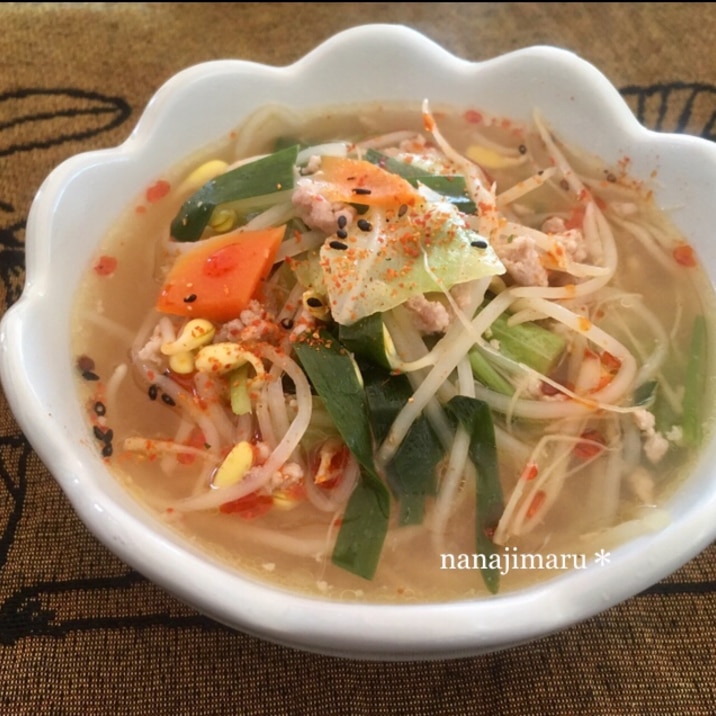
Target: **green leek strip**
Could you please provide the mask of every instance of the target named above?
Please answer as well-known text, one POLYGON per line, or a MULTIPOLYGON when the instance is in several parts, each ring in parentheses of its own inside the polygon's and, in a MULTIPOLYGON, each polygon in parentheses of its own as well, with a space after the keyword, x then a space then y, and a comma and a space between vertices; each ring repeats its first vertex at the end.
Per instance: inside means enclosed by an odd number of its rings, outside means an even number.
POLYGON ((431 174, 427 171, 418 167, 398 160, 373 149, 368 149, 364 157, 365 160, 379 166, 389 172, 397 174, 414 186, 420 183, 440 194, 453 203, 463 212, 469 214, 474 214, 476 210, 474 202, 469 198, 464 177, 459 175, 449 176, 431 174))
POLYGON ((556 366, 566 347, 566 338, 546 329, 535 323, 531 322, 520 323, 512 326, 508 325, 508 317, 503 315, 496 319, 490 327, 489 339, 498 341, 500 352, 511 359, 524 364, 545 375, 549 375, 556 366))
POLYGON ((446 404, 448 410, 463 426, 470 436, 469 455, 477 470, 476 494, 477 509, 476 532, 476 546, 478 554, 484 554, 484 567, 481 571, 483 579, 487 587, 493 594, 499 591, 500 566, 493 566, 492 555, 497 554, 497 548, 492 540, 492 536, 504 509, 502 490, 500 480, 495 436, 490 407, 484 402, 473 398, 457 395, 446 404))
POLYGON ((683 416, 682 427, 684 444, 689 447, 697 447, 701 442, 703 437, 702 410, 704 394, 706 383, 707 349, 706 322, 704 315, 699 315, 694 318, 682 405, 683 409, 683 416))
POLYGON ((195 241, 200 238, 215 209, 220 206, 231 204, 231 209, 244 214, 259 208, 266 208, 274 203, 288 190, 294 188, 294 170, 299 147, 295 145, 233 169, 211 180, 186 200, 171 225, 171 236, 178 241, 195 241))
POLYGON ((503 376, 499 374, 488 360, 480 351, 477 347, 468 352, 468 356, 474 377, 481 383, 487 387, 497 392, 507 395, 512 395, 514 392, 514 388, 503 376))
POLYGON ((386 356, 385 335, 382 314, 378 312, 368 316, 350 325, 339 325, 339 340, 342 345, 357 356, 364 358, 387 369, 391 368, 386 356))
MULTIPOLYGON (((414 423, 385 470, 388 482, 398 500, 399 512, 399 521, 401 525, 421 524, 424 517, 426 496, 436 494, 436 467, 443 455, 442 447, 425 416, 421 415, 414 423)), ((363 364, 360 369, 363 376, 373 432, 377 441, 382 442, 386 437, 395 418, 413 394, 412 387, 406 375, 393 375, 374 365, 363 364)))
POLYGON ((388 490, 378 475, 374 464, 372 438, 366 397, 356 364, 346 349, 325 331, 316 336, 312 333, 295 344, 297 356, 342 438, 361 465, 361 479, 351 495, 342 518, 341 525, 332 557, 334 564, 366 579, 372 579, 378 564, 388 526, 390 499, 388 490))
POLYGON ((372 579, 376 571, 388 527, 389 507, 389 494, 387 488, 379 478, 362 467, 360 478, 350 497, 342 518, 331 561, 339 567, 368 580, 372 579))

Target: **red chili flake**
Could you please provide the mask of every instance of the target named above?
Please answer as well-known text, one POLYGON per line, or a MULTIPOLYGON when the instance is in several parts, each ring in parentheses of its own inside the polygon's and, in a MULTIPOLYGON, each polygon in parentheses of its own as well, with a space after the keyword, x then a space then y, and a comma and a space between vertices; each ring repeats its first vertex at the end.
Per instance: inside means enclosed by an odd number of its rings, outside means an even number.
MULTIPOLYGON (((189 447, 200 449, 206 446, 206 440, 203 431, 199 428, 195 427, 183 444, 189 447)), ((177 461, 181 464, 186 465, 191 464, 196 460, 196 455, 188 453, 179 453, 177 456, 177 461)))
POLYGON ((153 203, 158 201, 168 194, 171 188, 169 182, 161 179, 147 189, 145 195, 148 202, 153 203))
POLYGON ((696 258, 692 247, 687 244, 679 244, 673 251, 673 256, 677 263, 682 266, 691 268, 696 266, 696 258))
POLYGON ((113 274, 117 267, 117 259, 114 257, 106 255, 101 255, 94 266, 95 273, 100 276, 109 276, 113 274))
POLYGON ((582 228, 584 219, 585 211, 586 210, 584 205, 579 205, 573 209, 570 215, 565 222, 565 229, 569 230, 572 229, 582 228))
POLYGON ((483 114, 473 109, 468 109, 464 114, 464 118, 468 123, 475 124, 480 124, 483 120, 483 114))
POLYGON ((541 383, 541 391, 543 395, 549 396, 553 396, 558 394, 561 392, 558 388, 551 384, 543 381, 541 383))
POLYGON ((188 392, 193 393, 195 388, 194 379, 194 373, 184 374, 175 372, 169 369, 170 370, 165 371, 165 375, 173 380, 175 383, 188 392))
POLYGON ((546 499, 546 493, 540 490, 536 492, 527 510, 526 515, 528 519, 533 517, 540 509, 543 505, 546 499))
POLYGON ((135 207, 135 213, 140 214, 145 214, 147 210, 147 208, 143 205, 139 205, 135 207))
POLYGON ((600 453, 603 449, 605 444, 604 438, 599 431, 591 429, 586 431, 581 434, 582 441, 578 442, 575 446, 573 450, 574 455, 580 459, 586 460, 594 457, 600 453))
POLYGON ((236 258, 233 247, 229 246, 220 249, 206 259, 202 270, 204 275, 213 278, 217 278, 223 276, 232 270, 236 265, 236 258))
POLYGON ((610 373, 617 373, 621 366, 621 361, 610 353, 604 350, 601 354, 600 358, 602 366, 610 373))
POLYGON ((273 504, 273 499, 270 495, 264 494, 252 493, 241 498, 222 504, 219 509, 223 514, 235 514, 244 519, 254 519, 261 516, 270 510, 273 504))
POLYGON ((524 468, 520 477, 521 480, 530 481, 535 479, 538 474, 539 470, 538 466, 532 462, 528 462, 524 468))
POLYGON ((297 502, 306 498, 306 490, 303 482, 297 482, 281 490, 280 493, 290 501, 297 502))

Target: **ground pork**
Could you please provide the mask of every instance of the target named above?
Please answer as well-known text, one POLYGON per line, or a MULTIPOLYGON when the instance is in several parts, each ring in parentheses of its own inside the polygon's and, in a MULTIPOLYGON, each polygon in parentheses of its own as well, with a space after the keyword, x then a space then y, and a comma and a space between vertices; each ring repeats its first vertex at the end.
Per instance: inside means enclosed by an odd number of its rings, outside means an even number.
POLYGON ((508 273, 515 282, 524 286, 535 286, 544 287, 548 286, 548 274, 541 261, 534 239, 527 236, 515 236, 509 241, 502 241, 495 243, 493 247, 508 273))
POLYGON ((259 341, 274 342, 280 338, 280 331, 273 318, 258 301, 252 300, 240 314, 238 318, 225 323, 217 332, 214 342, 255 342, 259 341))
POLYGON ((439 333, 444 333, 450 324, 451 320, 450 314, 443 304, 437 301, 429 301, 422 293, 407 300, 404 305, 410 311, 413 324, 420 333, 428 335, 439 333))
POLYGON ((633 414, 634 420, 642 433, 644 438, 644 453, 651 463, 655 464, 663 458, 669 447, 669 442, 667 438, 655 430, 655 418, 653 414, 645 409, 638 409, 633 414))
POLYGON ((571 261, 578 262, 584 262, 588 257, 587 244, 583 233, 579 228, 567 229, 564 220, 559 217, 550 217, 544 223, 542 227, 542 231, 551 235, 554 241, 561 246, 565 254, 571 261))
POLYGON ((346 216, 346 227, 351 225, 356 213, 354 208, 342 203, 331 202, 318 192, 316 183, 309 179, 301 179, 297 184, 292 196, 292 202, 300 217, 308 227, 322 231, 329 235, 333 235, 338 228, 337 223, 340 216, 346 216))

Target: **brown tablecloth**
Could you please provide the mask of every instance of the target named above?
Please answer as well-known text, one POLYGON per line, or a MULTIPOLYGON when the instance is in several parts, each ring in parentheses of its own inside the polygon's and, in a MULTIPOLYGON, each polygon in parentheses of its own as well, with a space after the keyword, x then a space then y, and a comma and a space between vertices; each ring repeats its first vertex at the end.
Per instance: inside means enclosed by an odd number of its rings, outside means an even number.
MULTIPOLYGON (((476 658, 423 663, 355 662, 292 651, 224 628, 184 606, 123 564, 89 534, 20 432, 5 402, 0 398, 0 714, 462 714, 716 714, 716 547, 712 547, 657 586, 579 625, 530 645, 476 658)), ((154 91, 177 70, 202 61, 219 58, 244 58, 275 65, 289 64, 339 29, 370 22, 402 23, 419 30, 463 58, 478 60, 537 43, 570 48, 598 66, 622 91, 642 121, 655 128, 684 131, 716 139, 716 6, 699 3, 332 3, 65 3, 2 3, 0 7, 0 309, 18 299, 24 277, 24 227, 30 202, 44 176, 63 159, 80 151, 116 145, 125 139, 154 91)))

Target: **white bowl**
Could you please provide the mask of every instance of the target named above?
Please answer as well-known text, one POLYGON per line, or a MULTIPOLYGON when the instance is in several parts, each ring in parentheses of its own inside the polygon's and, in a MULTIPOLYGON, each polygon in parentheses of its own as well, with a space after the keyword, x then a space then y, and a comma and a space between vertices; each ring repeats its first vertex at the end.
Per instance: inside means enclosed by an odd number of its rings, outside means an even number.
POLYGON ((551 126, 566 141, 586 148, 612 164, 628 153, 633 175, 646 179, 658 167, 657 201, 681 208, 672 216, 695 246, 712 279, 716 276, 716 243, 711 239, 716 221, 716 146, 698 138, 654 133, 640 126, 616 89, 595 68, 570 52, 548 47, 532 47, 476 64, 459 59, 416 32, 401 26, 374 25, 354 28, 336 35, 290 67, 276 68, 238 60, 208 62, 182 71, 158 90, 129 139, 119 147, 78 155, 55 169, 39 189, 27 223, 27 282, 21 299, 4 315, 0 339, 2 379, 7 398, 22 429, 89 529, 121 559, 196 609, 225 624, 276 642, 313 651, 358 658, 421 659, 474 655, 526 642, 574 624, 635 594, 663 578, 700 552, 716 537, 716 441, 707 445, 693 474, 666 506, 672 518, 667 528, 614 549, 608 565, 575 570, 525 590, 472 601, 404 606, 340 603, 289 594, 221 567, 166 527, 136 502, 106 469, 89 434, 76 391, 70 347, 69 319, 74 290, 104 233, 137 195, 137 187, 148 186, 184 156, 227 134, 255 109, 268 102, 281 102, 299 108, 382 99, 473 105, 499 115, 529 121, 534 107, 546 108, 551 126))

